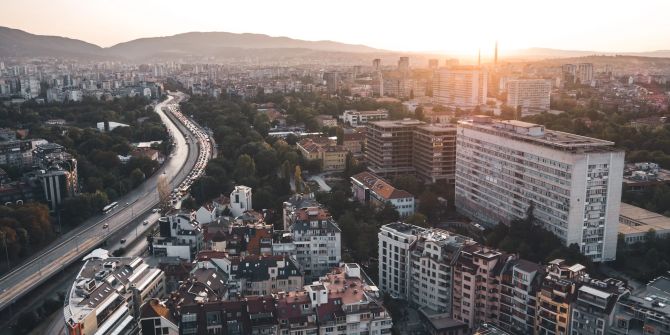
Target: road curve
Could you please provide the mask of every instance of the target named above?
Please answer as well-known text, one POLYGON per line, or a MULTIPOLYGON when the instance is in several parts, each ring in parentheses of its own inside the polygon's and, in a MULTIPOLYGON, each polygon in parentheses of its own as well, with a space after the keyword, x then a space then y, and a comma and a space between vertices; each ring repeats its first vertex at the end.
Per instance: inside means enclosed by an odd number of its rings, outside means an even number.
POLYGON ((157 179, 159 175, 164 173, 168 178, 171 187, 175 187, 183 181, 195 165, 198 157, 198 145, 192 136, 185 138, 184 133, 191 133, 187 128, 176 122, 174 117, 170 117, 163 112, 162 108, 172 104, 178 104, 184 95, 171 96, 155 106, 155 110, 159 115, 173 137, 175 145, 174 153, 156 173, 135 189, 118 200, 119 206, 113 212, 95 217, 90 219, 75 229, 62 236, 45 248, 41 253, 30 258, 9 273, 0 278, 0 310, 10 305, 68 265, 78 260, 116 231, 128 225, 137 216, 150 210, 158 204, 158 196, 156 190, 157 179), (109 227, 103 228, 105 222, 109 227))

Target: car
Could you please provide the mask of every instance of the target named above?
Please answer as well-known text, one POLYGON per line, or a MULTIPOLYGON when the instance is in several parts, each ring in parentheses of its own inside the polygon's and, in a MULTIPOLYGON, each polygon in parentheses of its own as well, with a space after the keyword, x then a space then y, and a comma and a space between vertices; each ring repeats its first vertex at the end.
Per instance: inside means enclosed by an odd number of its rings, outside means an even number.
POLYGON ((153 213, 157 213, 161 210, 159 208, 155 208, 153 209, 152 210, 153 213))
POLYGON ((125 244, 126 243, 126 239, 121 239, 120 242, 120 244, 125 244))
POLYGON ((110 225, 106 223, 104 224, 103 224, 102 228, 105 229, 107 229, 109 226, 110 225))
POLYGON ((144 220, 143 222, 143 226, 144 224, 145 226, 149 224, 149 221, 148 220, 144 220))

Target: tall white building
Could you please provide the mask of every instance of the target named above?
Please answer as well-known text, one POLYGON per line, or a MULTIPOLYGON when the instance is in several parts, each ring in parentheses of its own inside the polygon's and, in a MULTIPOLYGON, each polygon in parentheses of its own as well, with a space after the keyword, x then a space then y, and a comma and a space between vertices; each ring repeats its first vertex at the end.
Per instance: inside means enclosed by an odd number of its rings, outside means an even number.
POLYGON ((537 114, 543 112, 550 111, 551 82, 549 80, 539 79, 518 79, 516 80, 511 80, 507 82, 507 105, 517 110, 520 106, 521 110, 521 117, 537 114))
POLYGON ((467 109, 471 109, 477 106, 485 104, 487 96, 488 74, 486 68, 478 66, 454 66, 439 69, 436 74, 433 80, 433 103, 454 108, 467 109))
POLYGON ((383 225, 378 235, 379 279, 379 288, 393 297, 408 300, 409 296, 408 287, 411 279, 409 271, 410 261, 410 248, 417 239, 419 233, 425 231, 425 228, 399 222, 383 225))
POLYGON ((233 217, 241 216, 245 211, 252 210, 252 189, 246 186, 238 185, 233 190, 230 195, 230 209, 233 217))
POLYGON ((515 219, 525 217, 530 208, 536 221, 563 241, 566 246, 577 244, 582 252, 595 262, 615 260, 617 239, 618 221, 624 161, 624 152, 613 148, 612 142, 556 131, 547 130, 541 125, 517 121, 494 121, 487 117, 477 116, 471 120, 459 122, 457 133, 455 199, 456 208, 477 221, 490 225, 501 223, 508 224, 515 219))

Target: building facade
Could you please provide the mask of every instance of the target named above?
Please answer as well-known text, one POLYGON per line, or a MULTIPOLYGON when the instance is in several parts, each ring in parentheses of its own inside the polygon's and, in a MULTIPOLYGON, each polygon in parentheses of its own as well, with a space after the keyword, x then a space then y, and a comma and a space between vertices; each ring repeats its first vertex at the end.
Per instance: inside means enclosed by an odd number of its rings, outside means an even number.
POLYGON ((486 68, 475 66, 453 66, 439 69, 436 73, 433 79, 433 103, 453 108, 467 109, 469 110, 486 103, 487 96, 488 76, 488 72, 486 68))
POLYGON ((517 121, 493 121, 487 117, 474 117, 472 121, 459 121, 456 154, 455 202, 458 209, 473 219, 490 226, 500 223, 509 224, 512 220, 524 218, 530 213, 533 219, 558 237, 566 246, 577 244, 582 252, 594 261, 607 261, 615 259, 624 158, 624 152, 613 148, 612 142, 548 130, 539 125, 517 121))
POLYGON ((539 79, 519 79, 515 80, 511 80, 507 82, 507 105, 520 112, 519 117, 523 117, 549 111, 550 109, 551 83, 549 80, 539 79))

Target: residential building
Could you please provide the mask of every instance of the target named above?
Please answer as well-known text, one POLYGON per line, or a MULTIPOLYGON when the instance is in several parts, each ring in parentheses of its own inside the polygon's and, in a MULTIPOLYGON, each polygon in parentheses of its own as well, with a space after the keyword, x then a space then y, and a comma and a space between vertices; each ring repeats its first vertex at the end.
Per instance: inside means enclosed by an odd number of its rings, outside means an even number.
POLYGON ((624 152, 613 148, 613 142, 545 129, 544 126, 520 121, 493 121, 488 117, 478 116, 470 120, 459 122, 457 132, 455 199, 456 208, 473 219, 489 226, 500 223, 509 224, 514 220, 524 218, 531 212, 533 219, 555 235, 567 246, 577 243, 582 253, 596 262, 614 260, 616 253, 618 222, 624 159, 624 152))
POLYGON ((362 172, 358 174, 350 177, 352 184, 352 191, 354 198, 362 203, 379 209, 389 203, 395 207, 401 217, 407 217, 415 213, 415 197, 410 193, 404 190, 397 189, 380 177, 370 172, 362 172))
POLYGON ((321 165, 322 171, 344 171, 346 162, 347 148, 343 146, 337 145, 332 141, 326 138, 305 138, 297 143, 297 146, 303 156, 307 159, 320 161, 321 165))
POLYGON ((456 127, 451 125, 426 125, 416 127, 413 136, 413 150, 412 162, 417 175, 425 181, 434 183, 438 181, 445 181, 449 184, 453 184, 455 180, 455 173, 456 131, 456 127))
POLYGON ((591 85, 594 79, 594 68, 592 63, 581 63, 577 65, 577 72, 576 77, 582 85, 591 85))
POLYGON ((304 283, 303 275, 294 259, 282 256, 267 256, 250 255, 242 257, 234 256, 229 256, 222 259, 215 259, 210 261, 224 273, 227 278, 226 284, 229 294, 233 295, 237 293, 244 295, 264 295, 275 294, 279 292, 293 291, 302 288, 304 283))
POLYGON ((176 321, 164 302, 155 298, 144 303, 141 308, 140 335, 179 335, 179 330, 176 321))
POLYGON ((499 280, 501 272, 509 255, 475 244, 471 244, 462 248, 453 268, 453 291, 452 314, 454 319, 464 322, 472 329, 484 324, 496 323, 499 317, 500 303, 500 289, 499 280))
POLYGON ((518 118, 550 111, 551 82, 549 80, 539 79, 517 79, 507 81, 507 105, 520 112, 518 118))
POLYGON ((192 260, 199 251, 203 249, 204 243, 204 237, 202 229, 197 221, 192 220, 191 216, 184 214, 176 214, 159 218, 159 237, 154 237, 150 245, 150 252, 156 257, 178 257, 187 260, 192 260))
POLYGON ((340 88, 340 76, 338 72, 324 72, 323 75, 323 80, 326 86, 327 92, 330 93, 337 93, 340 88))
POLYGON ((569 266, 560 258, 549 263, 546 269, 546 276, 542 281, 541 288, 537 296, 537 305, 535 327, 535 334, 552 335, 570 334, 569 329, 571 322, 571 315, 570 308, 577 295, 577 291, 580 282, 584 280, 585 272, 585 267, 580 264, 569 266))
POLYGON ((571 321, 569 334, 574 335, 588 335, 593 334, 600 335, 611 334, 611 326, 614 320, 616 303, 621 295, 629 293, 624 283, 618 280, 609 278, 603 281, 592 279, 587 280, 577 291, 577 296, 571 307, 571 321))
POLYGON ((400 57, 398 63, 398 71, 402 72, 400 73, 405 73, 409 72, 410 68, 409 69, 410 63, 409 57, 400 57))
POLYGON ((32 140, 11 140, 9 141, 0 141, 0 165, 15 166, 19 167, 26 166, 30 166, 32 163, 32 151, 34 147, 32 140))
MULTIPOLYGON (((452 301, 461 297, 451 295, 454 291, 452 275, 457 260, 463 248, 476 244, 471 239, 439 229, 429 229, 419 233, 416 242, 410 247, 409 272, 410 276, 409 293, 409 302, 423 310, 435 313, 443 313, 452 314, 452 301)), ((467 324, 466 320, 459 320, 467 324)), ((380 262, 382 266, 386 263, 380 262)))
POLYGON ((645 242, 648 235, 652 230, 657 238, 665 238, 670 236, 670 217, 649 211, 643 208, 624 203, 622 202, 620 207, 619 224, 618 231, 623 237, 626 244, 631 244, 639 242, 645 242))
POLYGON ((336 127, 337 125, 337 119, 333 118, 333 116, 329 115, 318 115, 315 117, 320 127, 336 127))
POLYGON ((635 334, 662 335, 666 335, 670 333, 670 279, 666 276, 662 276, 653 280, 642 289, 634 293, 624 293, 619 299, 615 308, 613 321, 607 330, 607 334, 620 335, 635 334))
POLYGON ((508 260, 500 274, 500 308, 497 322, 496 323, 499 327, 513 334, 523 335, 533 333, 535 324, 537 303, 537 297, 544 274, 544 266, 523 259, 513 258, 508 260))
POLYGON ((410 296, 411 266, 410 250, 412 245, 416 242, 420 233, 427 230, 424 228, 400 222, 394 222, 382 226, 378 235, 379 280, 378 281, 379 286, 382 291, 389 294, 394 298, 408 300, 410 296))
POLYGON ((66 333, 72 335, 115 334, 133 334, 139 332, 140 310, 142 304, 153 298, 165 296, 164 276, 162 271, 151 267, 138 257, 109 257, 107 250, 97 249, 84 258, 85 262, 78 274, 69 293, 63 310, 66 333))
POLYGON ((232 216, 236 217, 242 215, 245 211, 253 210, 252 203, 252 189, 249 187, 241 185, 237 185, 231 193, 230 198, 230 209, 232 216))
POLYGON ((295 247, 296 259, 308 282, 326 274, 333 268, 338 266, 341 261, 341 231, 337 224, 327 210, 320 206, 294 207, 285 203, 286 219, 285 225, 291 234, 293 243, 295 247))
POLYGON ((452 66, 438 69, 433 79, 433 103, 447 107, 464 109, 468 110, 486 104, 488 80, 488 72, 486 68, 477 66, 452 66))
POLYGON ((349 125, 355 127, 360 126, 369 122, 376 121, 384 120, 388 119, 389 113, 386 109, 379 109, 377 110, 365 111, 349 110, 345 110, 340 117, 344 124, 349 125))

